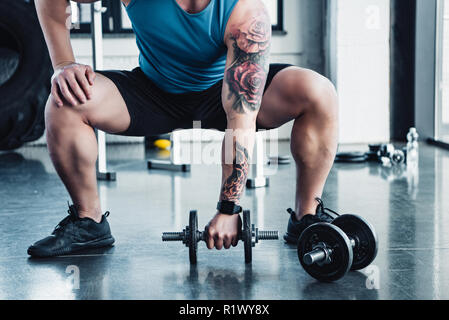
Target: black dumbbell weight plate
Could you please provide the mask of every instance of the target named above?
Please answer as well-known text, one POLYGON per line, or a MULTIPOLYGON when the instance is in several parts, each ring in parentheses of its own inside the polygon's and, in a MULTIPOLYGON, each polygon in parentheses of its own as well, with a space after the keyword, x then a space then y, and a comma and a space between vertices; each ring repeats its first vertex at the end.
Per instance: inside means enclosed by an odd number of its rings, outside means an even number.
POLYGON ((352 264, 352 250, 350 240, 342 230, 332 224, 324 223, 317 223, 304 230, 299 239, 298 244, 298 257, 302 266, 307 273, 319 281, 327 282, 336 281, 345 275, 349 270, 352 264), (319 243, 325 243, 327 247, 332 249, 331 262, 328 264, 324 264, 320 265, 316 263, 308 266, 303 259, 304 255, 314 250, 319 243))
POLYGON ((197 211, 196 210, 192 210, 191 212, 190 210, 189 221, 189 230, 188 234, 189 248, 189 255, 190 263, 192 264, 196 264, 197 262, 197 253, 198 241, 197 237, 198 223, 197 211))
POLYGON ((365 152, 341 152, 336 154, 335 162, 340 163, 361 163, 365 162, 368 158, 365 152))
POLYGON ((249 210, 245 210, 244 212, 243 210, 243 230, 242 239, 244 243, 245 261, 245 263, 251 263, 252 261, 252 228, 250 216, 250 212, 249 210))
POLYGON ((378 243, 377 237, 373 226, 360 216, 347 214, 337 217, 332 223, 332 224, 339 227, 347 235, 355 240, 356 244, 353 255, 353 262, 351 270, 360 270, 370 265, 377 255, 378 243))

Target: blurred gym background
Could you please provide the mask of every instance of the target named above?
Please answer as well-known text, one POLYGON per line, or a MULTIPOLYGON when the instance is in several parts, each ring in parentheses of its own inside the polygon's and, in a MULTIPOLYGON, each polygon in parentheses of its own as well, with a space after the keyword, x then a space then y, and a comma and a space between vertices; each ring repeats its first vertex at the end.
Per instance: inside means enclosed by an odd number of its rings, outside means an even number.
MULTIPOLYGON (((382 142, 392 140, 404 141, 409 128, 415 126, 423 139, 431 138, 443 142, 449 142, 449 90, 447 85, 449 68, 449 24, 448 19, 449 5, 447 0, 372 0, 368 1, 346 0, 266 0, 272 18, 274 31, 272 55, 272 62, 285 62, 315 70, 331 78, 336 85, 340 94, 341 114, 340 143, 382 142)), ((44 139, 39 139, 43 132, 42 109, 48 90, 48 80, 51 73, 50 66, 40 30, 34 22, 32 5, 17 4, 17 9, 11 9, 10 2, 1 0, 2 14, 11 21, 1 20, 0 73, 0 106, 2 114, 0 137, 0 149, 19 148, 23 143, 44 144, 44 139), (28 34, 20 34, 21 26, 30 28, 28 34), (27 103, 22 103, 17 97, 27 97, 27 103), (29 38, 34 38, 33 43, 26 43, 29 38)), ((119 0, 102 1, 105 10, 103 14, 104 50, 104 69, 131 69, 138 64, 138 52, 129 20, 119 0)), ((80 63, 92 64, 92 48, 90 36, 91 5, 72 3, 72 35, 75 54, 80 63)), ((142 138, 133 139, 108 136, 108 142, 141 142, 142 138)), ((279 138, 288 140, 291 129, 287 126, 279 131, 279 138)), ((29 1, 16 1, 23 4, 29 1)))
MULTIPOLYGON (((379 252, 371 274, 357 273, 349 275, 341 282, 329 285, 314 282, 299 266, 295 249, 282 244, 267 244, 255 250, 253 269, 244 268, 239 249, 224 253, 200 251, 201 267, 189 270, 185 248, 161 250, 160 232, 181 229, 186 223, 188 210, 195 207, 206 214, 200 215, 200 225, 206 224, 218 194, 220 170, 218 165, 192 168, 192 172, 147 171, 147 160, 179 161, 178 152, 202 140, 219 144, 223 134, 212 131, 195 136, 190 130, 179 132, 175 139, 171 136, 133 138, 99 134, 100 141, 99 178, 99 188, 103 208, 111 211, 111 226, 118 240, 111 252, 44 261, 27 260, 26 247, 46 234, 62 217, 68 197, 51 164, 45 145, 43 112, 50 88, 51 64, 32 0, 0 0, 0 204, 0 299, 64 298, 69 299, 139 298, 190 299, 424 299, 449 298, 448 256, 449 164, 449 0, 265 0, 273 22, 272 62, 289 63, 314 70, 330 78, 338 89, 340 102, 340 151, 367 152, 369 144, 383 145, 383 163, 336 163, 328 180, 324 197, 329 207, 362 215, 372 222, 379 234, 379 252), (416 167, 385 163, 393 153, 391 142, 398 151, 417 136, 407 134, 413 126, 419 135, 419 163, 416 167), (73 264, 81 269, 81 290, 67 285, 67 268, 73 264), (231 271, 223 266, 223 259, 236 259, 231 271)), ((93 5, 72 3, 67 13, 74 51, 78 62, 91 65, 101 63, 103 69, 132 69, 138 65, 138 51, 128 18, 119 0, 105 0, 98 4, 102 33, 92 34, 93 5)), ((243 205, 251 208, 256 224, 284 232, 288 216, 283 211, 294 202, 294 167, 293 163, 278 168, 270 177, 270 187, 246 190, 243 205)), ((278 142, 281 155, 288 155, 291 123, 264 136, 278 142)))

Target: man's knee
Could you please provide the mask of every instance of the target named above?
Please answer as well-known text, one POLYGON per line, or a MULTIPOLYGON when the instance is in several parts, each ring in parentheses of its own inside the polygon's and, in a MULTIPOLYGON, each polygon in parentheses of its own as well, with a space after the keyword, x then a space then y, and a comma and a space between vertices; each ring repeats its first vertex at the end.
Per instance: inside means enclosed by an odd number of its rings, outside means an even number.
POLYGON ((308 95, 308 99, 310 103, 310 107, 311 111, 330 120, 336 120, 338 117, 338 98, 335 86, 330 80, 323 76, 317 74, 314 81, 312 82, 313 86, 310 90, 308 95))
POLYGON ((338 98, 335 86, 333 84, 329 79, 313 71, 297 68, 291 68, 285 75, 284 86, 285 96, 295 109, 297 107, 300 113, 299 116, 306 112, 312 113, 318 116, 330 119, 336 119, 338 116, 338 98))
POLYGON ((47 130, 53 131, 65 128, 71 127, 75 127, 79 124, 89 124, 89 114, 87 111, 89 107, 89 101, 85 104, 74 106, 64 102, 63 106, 58 106, 52 97, 50 96, 47 102, 45 110, 45 122, 47 130))

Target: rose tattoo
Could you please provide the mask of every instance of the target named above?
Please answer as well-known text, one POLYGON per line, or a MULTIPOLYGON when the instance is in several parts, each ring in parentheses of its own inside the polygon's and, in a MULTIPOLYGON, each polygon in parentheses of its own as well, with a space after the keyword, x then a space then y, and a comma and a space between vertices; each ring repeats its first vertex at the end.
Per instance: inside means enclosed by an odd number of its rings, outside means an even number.
POLYGON ((233 110, 239 113, 244 113, 248 111, 256 111, 260 106, 264 90, 267 74, 267 68, 268 54, 271 36, 271 27, 264 11, 256 17, 249 20, 231 31, 231 39, 234 40, 234 52, 235 60, 226 72, 226 81, 229 86, 229 94, 228 99, 236 98, 233 104, 233 110))
POLYGON ((265 50, 269 47, 270 31, 270 27, 263 21, 258 20, 251 21, 243 26, 232 35, 236 40, 238 48, 246 53, 258 53, 265 50))
POLYGON ((266 74, 261 66, 248 60, 243 63, 243 64, 232 67, 227 74, 228 81, 234 94, 243 98, 240 99, 244 106, 251 110, 256 110, 261 100, 263 88, 265 81, 266 74))

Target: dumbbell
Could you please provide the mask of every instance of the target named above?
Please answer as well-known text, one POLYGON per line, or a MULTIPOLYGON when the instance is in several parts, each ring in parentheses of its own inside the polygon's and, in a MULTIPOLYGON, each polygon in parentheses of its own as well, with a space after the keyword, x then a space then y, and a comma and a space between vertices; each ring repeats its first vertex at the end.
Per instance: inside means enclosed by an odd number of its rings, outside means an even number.
POLYGON ((374 145, 369 145, 369 152, 340 152, 336 154, 335 162, 340 163, 361 163, 369 161, 372 162, 382 162, 390 163, 393 165, 401 165, 406 163, 407 156, 407 152, 406 148, 401 149, 397 149, 391 144, 380 144, 376 145, 372 144, 374 145))
MULTIPOLYGON (((189 217, 189 225, 181 232, 164 232, 162 235, 162 241, 182 241, 185 246, 189 248, 189 259, 191 264, 197 264, 197 252, 198 242, 202 241, 206 241, 206 237, 207 233, 204 231, 198 231, 198 218, 196 210, 191 210, 189 217)), ((262 231, 255 227, 255 225, 251 223, 249 210, 245 210, 243 213, 243 228, 239 233, 238 239, 244 242, 245 263, 251 263, 252 259, 252 247, 255 247, 256 243, 262 240, 279 240, 278 231, 262 231)))
POLYGON ((370 265, 377 255, 378 245, 377 236, 373 226, 360 216, 346 214, 339 216, 330 223, 318 223, 311 226, 304 230, 299 239, 298 244, 298 257, 302 266, 307 273, 319 281, 328 282, 336 281, 344 276, 350 270, 360 270, 370 265))
POLYGON ((387 163, 394 165, 399 165, 406 164, 406 159, 407 149, 396 149, 393 144, 382 144, 379 149, 378 154, 378 155, 380 162, 387 163))

